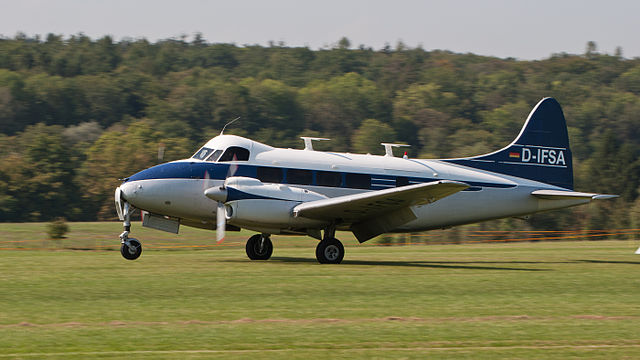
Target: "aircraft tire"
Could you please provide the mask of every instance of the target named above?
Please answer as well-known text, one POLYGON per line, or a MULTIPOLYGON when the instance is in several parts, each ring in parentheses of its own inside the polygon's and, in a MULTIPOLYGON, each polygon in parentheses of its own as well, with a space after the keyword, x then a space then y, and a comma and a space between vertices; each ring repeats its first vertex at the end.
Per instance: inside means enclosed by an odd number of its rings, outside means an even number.
POLYGON ((125 259, 130 260, 135 260, 141 256, 142 250, 142 245, 137 239, 133 238, 128 238, 126 242, 121 245, 121 254, 125 259))
POLYGON ((324 264, 339 264, 343 260, 345 252, 343 244, 338 240, 334 238, 320 241, 316 248, 316 257, 319 263, 324 264))
POLYGON ((270 239, 267 235, 264 239, 264 243, 261 248, 261 242, 262 234, 256 234, 249 238, 246 244, 246 253, 250 260, 267 260, 271 257, 273 250, 273 245, 270 239))

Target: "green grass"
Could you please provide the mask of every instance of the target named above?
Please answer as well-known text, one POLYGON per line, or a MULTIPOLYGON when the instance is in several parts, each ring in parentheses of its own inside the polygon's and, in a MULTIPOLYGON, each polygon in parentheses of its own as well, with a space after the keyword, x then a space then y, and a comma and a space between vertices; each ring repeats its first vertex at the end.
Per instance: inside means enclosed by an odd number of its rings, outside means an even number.
MULTIPOLYGON (((274 237, 274 258, 262 263, 247 260, 240 239, 231 239, 231 246, 203 250, 184 248, 174 251, 146 248, 138 261, 125 261, 116 251, 77 251, 63 249, 85 239, 116 243, 120 225, 72 224, 72 232, 58 251, 49 251, 41 244, 34 250, 0 250, 0 358, 48 359, 123 358, 157 359, 210 358, 401 358, 405 359, 442 358, 494 359, 499 358, 602 358, 640 358, 640 256, 632 254, 639 244, 632 241, 602 241, 445 245, 389 247, 379 246, 347 246, 345 261, 338 266, 317 264, 314 257, 315 241, 274 237)), ((169 242, 175 235, 156 232, 146 233, 136 226, 136 234, 144 244, 169 242)), ((178 244, 213 242, 212 233, 196 231, 176 237, 178 244)), ((19 236, 20 224, 0 225, 0 242, 19 236)), ((20 240, 47 241, 26 237, 20 240)))

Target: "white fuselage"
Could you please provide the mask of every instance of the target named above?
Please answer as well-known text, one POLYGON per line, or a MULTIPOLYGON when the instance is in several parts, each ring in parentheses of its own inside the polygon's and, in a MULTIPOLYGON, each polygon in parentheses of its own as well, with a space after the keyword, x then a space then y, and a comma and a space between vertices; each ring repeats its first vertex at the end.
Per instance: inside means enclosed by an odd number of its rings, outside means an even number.
MULTIPOLYGON (((404 159, 396 157, 275 148, 243 138, 227 135, 216 137, 204 146, 211 149, 224 149, 230 146, 242 146, 250 151, 249 159, 240 161, 214 162, 199 160, 193 158, 165 164, 145 170, 133 176, 120 186, 126 200, 137 208, 153 213, 183 219, 185 224, 196 223, 203 227, 215 226, 217 202, 204 196, 204 191, 212 187, 221 186, 228 176, 259 177, 259 168, 283 169, 283 174, 289 174, 293 169, 313 172, 313 180, 307 183, 289 182, 286 175, 279 180, 263 183, 280 183, 286 186, 304 189, 330 198, 362 192, 380 190, 403 185, 440 180, 451 180, 469 184, 470 188, 430 204, 416 206, 412 208, 417 218, 393 230, 406 232, 435 229, 499 218, 521 216, 542 211, 589 203, 586 199, 550 200, 530 196, 533 191, 542 189, 566 190, 555 186, 525 179, 466 167, 437 160, 404 159), (346 174, 364 174, 370 176, 370 187, 347 185, 346 174), (319 184, 320 172, 328 172, 342 176, 342 184, 327 186, 319 184)), ((236 224, 242 227, 257 231, 286 232, 287 228, 275 229, 258 218, 250 223, 236 224)))

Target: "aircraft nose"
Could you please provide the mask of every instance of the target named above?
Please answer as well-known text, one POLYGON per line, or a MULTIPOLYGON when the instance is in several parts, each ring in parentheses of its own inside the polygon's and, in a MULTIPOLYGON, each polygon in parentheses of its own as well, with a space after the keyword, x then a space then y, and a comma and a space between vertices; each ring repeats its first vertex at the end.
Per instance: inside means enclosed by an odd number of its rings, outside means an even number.
POLYGON ((127 182, 121 185, 120 184, 120 189, 122 192, 122 197, 126 200, 130 202, 140 195, 143 190, 143 185, 136 181, 131 181, 133 182, 127 182))

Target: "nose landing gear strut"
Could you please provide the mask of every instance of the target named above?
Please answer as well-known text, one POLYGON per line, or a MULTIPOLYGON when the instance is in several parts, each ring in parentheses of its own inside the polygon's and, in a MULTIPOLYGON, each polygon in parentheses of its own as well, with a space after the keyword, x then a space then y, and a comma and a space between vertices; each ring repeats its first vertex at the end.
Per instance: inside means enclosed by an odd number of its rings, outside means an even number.
POLYGON ((123 233, 119 235, 121 242, 121 248, 120 250, 123 257, 128 260, 134 260, 141 256, 142 251, 142 247, 141 243, 137 239, 129 237, 130 230, 131 226, 130 218, 132 213, 134 209, 128 202, 124 201, 122 209, 122 216, 124 229, 123 233))

